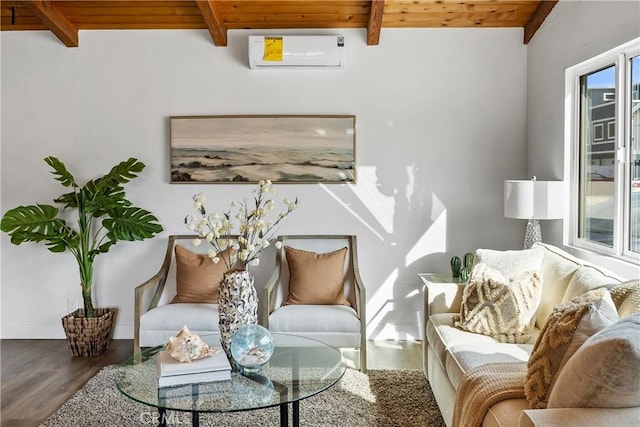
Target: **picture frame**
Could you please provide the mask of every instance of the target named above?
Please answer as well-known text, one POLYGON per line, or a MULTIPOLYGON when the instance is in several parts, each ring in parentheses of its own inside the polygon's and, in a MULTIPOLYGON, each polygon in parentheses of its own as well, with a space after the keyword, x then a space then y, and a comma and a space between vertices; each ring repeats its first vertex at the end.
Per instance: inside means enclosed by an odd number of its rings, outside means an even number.
POLYGON ((213 115, 209 116, 170 116, 170 183, 221 183, 252 183, 269 179, 275 183, 356 183, 355 153, 356 115, 213 115))

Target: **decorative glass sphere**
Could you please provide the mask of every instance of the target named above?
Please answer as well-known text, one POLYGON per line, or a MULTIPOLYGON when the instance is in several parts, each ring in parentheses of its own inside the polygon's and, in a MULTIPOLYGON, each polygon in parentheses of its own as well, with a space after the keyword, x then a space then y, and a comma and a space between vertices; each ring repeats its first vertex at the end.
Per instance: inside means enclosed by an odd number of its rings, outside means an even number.
POLYGON ((241 326, 234 334, 231 343, 231 352, 234 359, 246 372, 256 372, 269 360, 273 353, 274 348, 273 339, 269 331, 265 328, 256 324, 249 324, 241 326))

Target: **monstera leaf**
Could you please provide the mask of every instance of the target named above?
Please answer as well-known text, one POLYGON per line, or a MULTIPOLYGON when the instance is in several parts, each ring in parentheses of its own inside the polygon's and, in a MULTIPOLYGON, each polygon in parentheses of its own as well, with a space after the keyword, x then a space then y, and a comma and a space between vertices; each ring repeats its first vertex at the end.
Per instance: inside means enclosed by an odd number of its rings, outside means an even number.
POLYGON ((77 238, 77 233, 69 228, 66 224, 64 220, 57 218, 58 210, 55 206, 37 204, 39 205, 20 206, 6 212, 0 224, 0 229, 11 236, 11 242, 18 245, 24 242, 40 242, 44 241, 50 251, 55 252, 64 252, 68 247, 73 245, 77 238))
POLYGON ((162 231, 162 226, 157 223, 157 218, 148 211, 135 207, 127 207, 123 208, 117 208, 109 211, 109 217, 103 220, 102 224, 108 231, 107 236, 111 241, 120 240, 125 240, 129 241, 142 240, 149 238, 162 231))

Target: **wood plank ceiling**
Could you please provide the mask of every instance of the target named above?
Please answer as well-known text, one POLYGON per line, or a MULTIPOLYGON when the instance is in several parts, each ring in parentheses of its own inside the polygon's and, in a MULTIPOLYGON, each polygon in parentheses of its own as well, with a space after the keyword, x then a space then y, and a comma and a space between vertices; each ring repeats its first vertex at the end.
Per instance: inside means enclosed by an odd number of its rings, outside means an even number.
POLYGON ((0 2, 0 29, 4 31, 51 30, 67 47, 77 47, 79 43, 78 30, 117 29, 208 29, 216 46, 227 46, 227 30, 243 29, 367 28, 367 45, 378 45, 384 28, 493 27, 522 27, 524 31, 524 44, 528 43, 558 0, 322 0, 238 0, 228 1, 218 0, 176 1, 120 0, 104 1, 12 0, 0 2))

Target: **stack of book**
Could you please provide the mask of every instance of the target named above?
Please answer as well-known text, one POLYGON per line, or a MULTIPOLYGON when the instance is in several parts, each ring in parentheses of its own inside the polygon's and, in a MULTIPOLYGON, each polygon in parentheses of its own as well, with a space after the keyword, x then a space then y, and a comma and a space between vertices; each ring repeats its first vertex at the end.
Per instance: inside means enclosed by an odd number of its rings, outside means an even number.
POLYGON ((229 380, 231 377, 231 367, 224 351, 220 351, 210 356, 187 363, 180 362, 170 356, 169 351, 163 350, 157 356, 158 387, 166 387, 197 383, 229 380))

